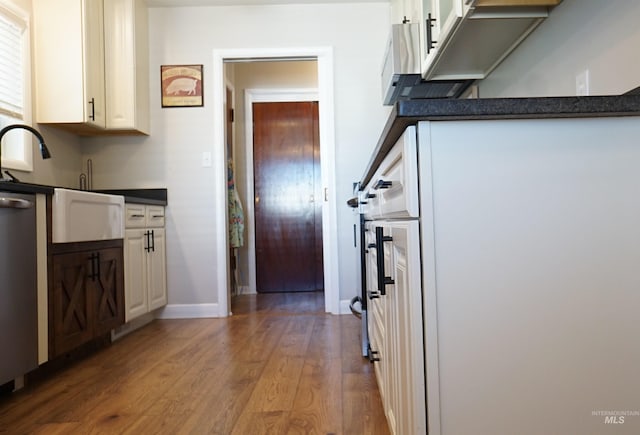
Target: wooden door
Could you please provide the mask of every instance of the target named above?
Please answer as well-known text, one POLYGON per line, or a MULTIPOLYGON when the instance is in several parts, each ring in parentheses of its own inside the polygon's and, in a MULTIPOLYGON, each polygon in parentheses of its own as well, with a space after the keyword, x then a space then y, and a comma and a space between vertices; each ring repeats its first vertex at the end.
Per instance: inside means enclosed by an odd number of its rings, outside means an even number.
POLYGON ((256 256, 256 285, 258 293, 308 291, 323 290, 321 188, 318 120, 318 102, 313 102, 253 103, 255 220, 256 256))

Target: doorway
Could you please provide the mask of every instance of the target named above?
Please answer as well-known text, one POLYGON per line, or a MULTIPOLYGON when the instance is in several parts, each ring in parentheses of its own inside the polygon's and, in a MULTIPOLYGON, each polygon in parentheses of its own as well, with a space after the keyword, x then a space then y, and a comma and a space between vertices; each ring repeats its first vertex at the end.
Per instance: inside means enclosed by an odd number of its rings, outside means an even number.
MULTIPOLYGON (((267 60, 313 59, 317 61, 319 114, 318 126, 320 142, 322 191, 322 246, 324 289, 324 304, 326 312, 339 314, 340 308, 338 285, 337 224, 336 220, 335 181, 335 169, 333 164, 335 153, 333 99, 333 53, 331 47, 323 48, 257 49, 242 49, 214 50, 213 74, 214 120, 214 165, 223 174, 226 167, 226 160, 224 145, 224 107, 219 102, 223 101, 224 83, 224 62, 267 60)), ((228 268, 229 262, 227 240, 223 239, 218 241, 216 250, 217 256, 216 262, 219 273, 217 282, 218 300, 220 316, 230 315, 229 284, 228 268)), ((228 229, 226 215, 222 210, 216 221, 216 227, 220 230, 220 234, 226 234, 228 229)), ((217 183, 216 200, 224 204, 226 183, 217 183)), ((247 206, 254 202, 249 200, 247 206)))
POLYGON ((322 226, 320 152, 318 128, 318 101, 287 102, 254 102, 251 106, 253 133, 253 182, 254 186, 256 289, 258 293, 324 291, 322 259, 322 226))

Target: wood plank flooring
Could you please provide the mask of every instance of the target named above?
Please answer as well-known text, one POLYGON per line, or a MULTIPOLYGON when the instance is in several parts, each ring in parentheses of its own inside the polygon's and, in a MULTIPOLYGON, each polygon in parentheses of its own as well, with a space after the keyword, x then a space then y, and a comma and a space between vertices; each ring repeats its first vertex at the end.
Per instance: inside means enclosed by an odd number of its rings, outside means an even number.
POLYGON ((21 434, 372 434, 389 434, 379 396, 372 365, 360 356, 359 320, 351 315, 336 316, 323 313, 323 293, 290 293, 286 294, 242 295, 234 298, 232 308, 234 315, 226 319, 157 320, 117 341, 110 346, 33 385, 0 400, 0 433, 21 434))

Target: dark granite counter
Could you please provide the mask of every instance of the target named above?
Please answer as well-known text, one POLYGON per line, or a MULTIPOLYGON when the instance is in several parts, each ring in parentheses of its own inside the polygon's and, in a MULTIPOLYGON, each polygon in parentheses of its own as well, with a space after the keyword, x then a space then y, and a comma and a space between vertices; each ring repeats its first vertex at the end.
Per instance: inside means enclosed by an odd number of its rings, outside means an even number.
POLYGON ((508 119, 572 118, 599 117, 640 116, 640 87, 620 96, 547 97, 533 98, 458 99, 420 99, 399 101, 394 106, 360 183, 363 189, 369 181, 378 166, 406 128, 420 121, 483 120, 508 119))
MULTIPOLYGON (((158 205, 167 206, 167 188, 154 188, 152 189, 130 189, 94 190, 94 192, 111 194, 124 196, 126 202, 153 205, 158 205)), ((39 193, 53 196, 54 190, 57 186, 53 186, 18 182, 4 181, 0 181, 0 192, 24 193, 29 194, 39 193)))
POLYGON ((29 194, 34 194, 39 193, 43 194, 52 195, 54 191, 54 187, 50 186, 35 184, 18 182, 4 181, 0 181, 0 192, 24 193, 29 194))
POLYGON ((94 190, 95 192, 111 194, 124 196, 126 203, 134 203, 150 205, 159 205, 166 206, 168 203, 167 188, 151 188, 149 189, 116 189, 94 190))

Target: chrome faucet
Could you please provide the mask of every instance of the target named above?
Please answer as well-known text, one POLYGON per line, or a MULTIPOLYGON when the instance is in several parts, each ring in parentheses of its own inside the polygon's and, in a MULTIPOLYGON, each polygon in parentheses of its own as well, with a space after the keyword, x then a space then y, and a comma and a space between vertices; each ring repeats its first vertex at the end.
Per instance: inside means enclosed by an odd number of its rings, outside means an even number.
POLYGON ((20 128, 29 131, 36 136, 39 142, 39 146, 41 155, 43 159, 49 159, 51 155, 47 147, 46 147, 44 139, 40 133, 35 129, 27 125, 19 124, 13 124, 5 127, 0 130, 0 181, 16 181, 15 177, 11 176, 11 174, 7 174, 12 178, 10 179, 5 179, 1 172, 2 165, 1 156, 1 144, 3 136, 9 131, 16 128, 20 128))

